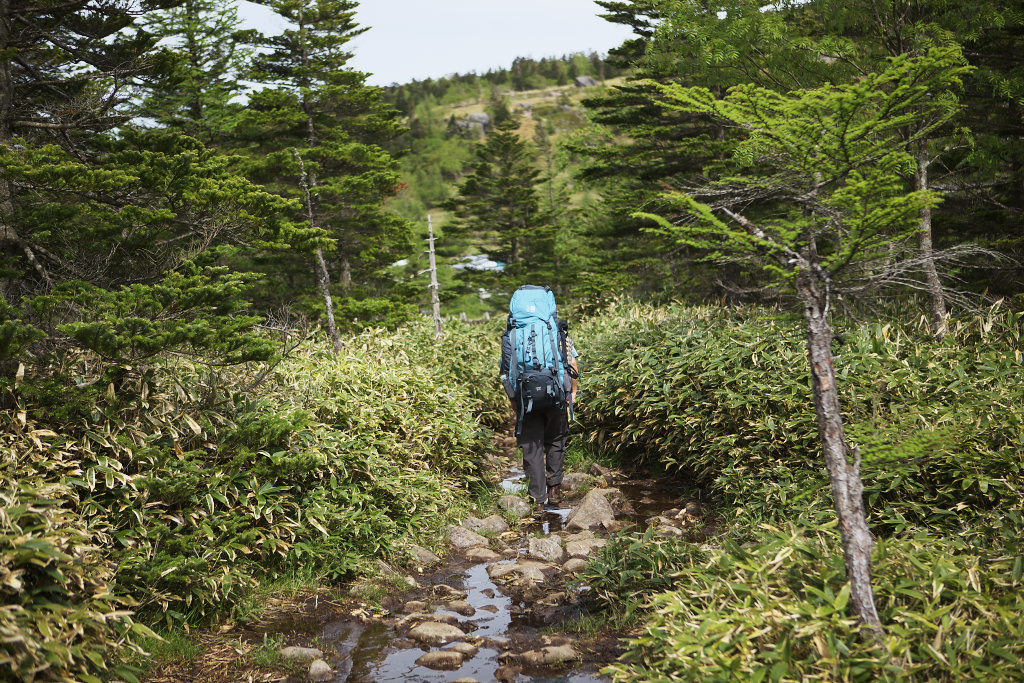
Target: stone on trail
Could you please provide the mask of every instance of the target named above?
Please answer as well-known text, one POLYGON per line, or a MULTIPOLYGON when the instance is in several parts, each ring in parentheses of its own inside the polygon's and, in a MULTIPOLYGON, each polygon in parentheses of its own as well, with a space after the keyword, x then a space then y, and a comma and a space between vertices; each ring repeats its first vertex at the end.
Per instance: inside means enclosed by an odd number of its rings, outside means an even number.
POLYGON ((567 543, 592 539, 597 537, 591 530, 584 530, 574 534, 568 534, 563 537, 564 542, 567 543))
POLYGON ((316 659, 310 663, 308 671, 308 680, 321 682, 324 681, 331 681, 334 677, 334 672, 330 665, 325 661, 321 659, 316 659))
POLYGON ((507 495, 501 497, 498 502, 499 508, 510 512, 517 517, 525 517, 530 515, 532 511, 532 506, 523 498, 513 495, 507 495))
POLYGON ((437 670, 454 670, 460 667, 465 657, 462 653, 452 650, 440 650, 426 653, 416 660, 417 665, 437 670))
POLYGON ((281 657, 285 660, 295 662, 308 662, 322 657, 323 653, 320 649, 294 646, 289 646, 281 649, 281 657))
POLYGON ((522 653, 518 658, 522 663, 528 666, 537 666, 544 665, 559 664, 578 659, 579 655, 571 645, 554 645, 542 648, 538 650, 533 650, 522 653))
POLYGON ((452 683, 481 683, 479 680, 471 677, 465 677, 457 679, 452 683))
POLYGON ((436 555, 423 547, 412 543, 408 548, 409 552, 413 559, 417 564, 426 566, 438 562, 440 558, 436 555))
POLYGON ((471 643, 461 642, 455 644, 449 649, 463 654, 467 658, 472 658, 479 652, 479 648, 471 643))
POLYGON ((525 561, 509 564, 495 564, 488 568, 488 574, 493 579, 500 579, 517 574, 525 580, 540 583, 547 581, 543 570, 552 568, 550 564, 539 562, 525 561))
POLYGON ((566 528, 583 530, 599 527, 609 528, 614 521, 614 512, 607 498, 606 489, 592 489, 584 497, 578 506, 568 516, 566 528))
POLYGON ((608 543, 603 539, 593 538, 591 539, 577 540, 566 543, 566 551, 571 557, 578 558, 586 558, 596 550, 604 547, 608 543))
POLYGON ((405 603, 403 611, 409 614, 420 612, 425 612, 429 606, 425 601, 413 600, 405 603))
POLYGON ((470 560, 476 562, 491 562, 496 561, 502 558, 503 556, 487 548, 470 548, 465 552, 465 556, 470 560))
POLYGON ((466 636, 465 632, 453 625, 432 621, 428 621, 418 624, 409 631, 409 637, 423 644, 432 645, 439 645, 459 640, 463 640, 466 636))
POLYGON ((581 558, 573 557, 566 562, 563 566, 563 569, 568 573, 575 574, 580 572, 587 567, 587 562, 581 558))
POLYGON ((447 584, 439 583, 432 586, 431 589, 434 594, 445 600, 459 600, 466 599, 467 595, 466 592, 455 588, 447 584))
POLYGON ((482 519, 471 516, 463 522, 463 526, 475 532, 487 532, 496 534, 500 534, 508 530, 508 524, 500 515, 494 514, 482 519))
POLYGON ((456 600, 450 602, 445 605, 445 609, 449 610, 468 617, 473 616, 477 610, 468 602, 464 600, 456 600))
POLYGON ((529 541, 529 554, 533 557, 549 562, 556 563, 560 563, 564 555, 560 537, 552 535, 538 538, 531 538, 529 541))
POLYGON ((460 549, 465 549, 475 547, 486 547, 489 543, 488 539, 462 526, 451 526, 449 530, 450 541, 453 546, 460 549))
POLYGON ((562 483, 563 490, 567 492, 572 492, 576 491, 588 482, 592 482, 594 479, 590 474, 578 473, 568 473, 564 475, 562 483))

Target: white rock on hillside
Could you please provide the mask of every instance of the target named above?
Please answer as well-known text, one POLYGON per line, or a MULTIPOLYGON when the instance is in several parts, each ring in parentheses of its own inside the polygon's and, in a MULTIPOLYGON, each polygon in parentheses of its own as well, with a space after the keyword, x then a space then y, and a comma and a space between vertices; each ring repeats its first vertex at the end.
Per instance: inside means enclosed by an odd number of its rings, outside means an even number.
POLYGON ((531 556, 541 560, 553 563, 560 563, 564 555, 560 537, 552 535, 543 537, 530 539, 528 551, 531 556))
POLYGON ((486 547, 489 543, 488 539, 462 526, 453 526, 449 528, 449 535, 451 544, 457 548, 463 549, 475 547, 486 547))

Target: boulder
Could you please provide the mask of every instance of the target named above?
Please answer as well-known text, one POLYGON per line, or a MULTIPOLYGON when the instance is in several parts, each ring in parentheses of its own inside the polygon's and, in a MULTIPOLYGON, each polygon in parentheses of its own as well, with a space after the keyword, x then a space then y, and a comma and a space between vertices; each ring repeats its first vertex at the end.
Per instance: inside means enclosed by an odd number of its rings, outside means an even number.
POLYGON ((428 645, 439 645, 455 641, 463 640, 466 636, 465 632, 455 626, 434 621, 426 621, 418 624, 409 631, 409 637, 420 643, 428 645))
POLYGON ((439 583, 432 586, 431 589, 435 595, 444 600, 464 600, 467 596, 466 592, 443 583, 439 583))
POLYGON ((410 554, 415 563, 425 566, 438 562, 440 558, 436 555, 428 550, 416 544, 411 544, 408 548, 410 554))
POLYGON ((560 536, 551 535, 537 538, 530 538, 529 543, 529 555, 538 559, 553 563, 560 563, 564 555, 560 536))
POLYGON ((465 556, 470 560, 476 562, 491 562, 496 561, 502 558, 503 556, 487 548, 471 548, 465 551, 465 556))
POLYGON ((532 511, 532 507, 527 500, 518 496, 512 495, 501 496, 498 502, 500 508, 509 512, 518 517, 525 517, 530 515, 532 511))
POLYGON ((488 539, 462 526, 453 526, 449 528, 449 536, 451 544, 455 547, 461 549, 465 549, 475 547, 486 547, 489 543, 488 539))
POLYGON ((462 653, 454 650, 437 650, 425 654, 419 657, 415 662, 417 665, 437 670, 454 670, 460 667, 465 657, 462 653))
POLYGON ((592 489, 584 497, 578 506, 569 514, 566 525, 567 529, 576 529, 581 530, 599 527, 609 527, 614 521, 614 512, 608 500, 604 489, 592 489))
POLYGON ((316 659, 309 665, 307 677, 309 681, 315 681, 319 682, 332 680, 334 677, 334 671, 328 663, 322 659, 316 659))
POLYGON ((596 550, 604 547, 608 543, 603 539, 594 538, 572 541, 566 544, 566 551, 571 557, 578 558, 584 558, 588 557, 596 550))
POLYGON ((293 646, 282 648, 281 653, 282 659, 293 662, 309 662, 317 659, 323 656, 323 652, 319 649, 293 646))

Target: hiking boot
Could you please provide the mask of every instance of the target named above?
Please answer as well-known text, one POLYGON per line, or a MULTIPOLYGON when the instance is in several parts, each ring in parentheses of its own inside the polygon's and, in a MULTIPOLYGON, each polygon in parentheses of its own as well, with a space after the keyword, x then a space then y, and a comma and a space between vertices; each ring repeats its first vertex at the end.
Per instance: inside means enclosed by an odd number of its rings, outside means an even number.
POLYGON ((548 502, 552 504, 559 505, 563 502, 562 493, 562 488, 560 484, 552 486, 548 489, 548 502))
POLYGON ((547 514, 544 503, 536 503, 535 508, 534 506, 533 516, 537 518, 542 518, 547 514))

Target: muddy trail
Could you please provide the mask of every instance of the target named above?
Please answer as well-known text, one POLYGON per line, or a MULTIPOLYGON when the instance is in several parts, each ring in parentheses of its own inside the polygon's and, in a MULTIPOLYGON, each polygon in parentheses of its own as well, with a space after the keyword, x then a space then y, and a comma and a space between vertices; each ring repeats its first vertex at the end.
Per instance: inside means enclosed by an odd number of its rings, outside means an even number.
POLYGON ((389 572, 406 585, 384 598, 381 610, 352 609, 351 604, 315 597, 283 609, 237 634, 236 644, 280 643, 281 665, 292 673, 276 674, 251 669, 232 678, 230 668, 239 659, 228 651, 218 672, 206 668, 206 677, 157 677, 152 681, 330 681, 338 683, 472 681, 588 683, 607 680, 597 672, 621 654, 620 633, 606 630, 594 635, 576 635, 571 626, 586 610, 586 587, 572 580, 613 535, 654 525, 665 535, 693 535, 702 525, 698 506, 683 496, 679 487, 666 480, 636 479, 594 464, 587 472, 568 472, 562 485, 566 495, 561 506, 548 506, 543 517, 535 517, 525 497, 524 476, 510 439, 503 457, 490 463, 494 478, 503 489, 498 511, 482 519, 470 517, 447 531, 451 552, 444 560, 414 545, 415 568, 410 577, 380 563, 382 572, 389 572))

